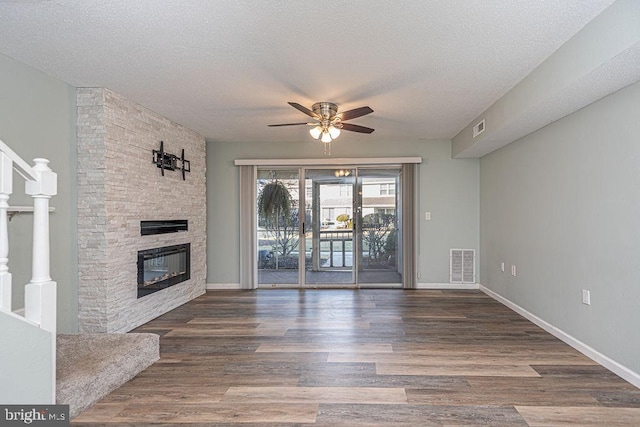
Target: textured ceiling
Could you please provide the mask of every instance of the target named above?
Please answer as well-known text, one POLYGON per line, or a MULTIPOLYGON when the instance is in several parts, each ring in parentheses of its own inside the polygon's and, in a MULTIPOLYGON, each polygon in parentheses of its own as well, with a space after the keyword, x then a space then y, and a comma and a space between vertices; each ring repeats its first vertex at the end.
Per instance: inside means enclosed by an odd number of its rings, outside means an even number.
POLYGON ((452 138, 610 4, 614 0, 490 0, 356 1, 194 0, 172 1, 142 0, 92 0, 0 1, 0 52, 78 87, 107 87, 205 136, 210 141, 294 141, 309 138, 306 127, 267 128, 266 124, 306 121, 304 115, 286 104, 289 100, 308 106, 317 101, 336 102, 342 110, 368 105, 376 112, 351 122, 377 129, 371 136, 345 132, 342 137, 357 140, 381 139, 386 141, 452 138))

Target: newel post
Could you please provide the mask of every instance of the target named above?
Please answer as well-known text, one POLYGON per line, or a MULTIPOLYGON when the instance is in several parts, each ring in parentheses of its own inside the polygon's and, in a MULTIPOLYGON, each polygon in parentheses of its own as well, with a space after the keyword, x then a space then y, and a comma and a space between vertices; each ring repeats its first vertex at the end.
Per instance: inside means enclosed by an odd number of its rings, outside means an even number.
POLYGON ((12 193, 13 163, 7 154, 0 152, 0 310, 10 312, 12 307, 12 277, 8 267, 8 258, 9 250, 7 210, 9 206, 8 203, 9 198, 12 193))
POLYGON ((49 161, 45 159, 34 159, 35 164, 33 169, 39 176, 39 181, 27 180, 25 186, 25 193, 33 197, 34 205, 33 228, 32 277, 30 282, 25 288, 25 317, 39 324, 41 328, 56 334, 56 282, 52 281, 50 274, 49 218, 49 200, 52 196, 57 194, 57 175, 48 166, 49 161))

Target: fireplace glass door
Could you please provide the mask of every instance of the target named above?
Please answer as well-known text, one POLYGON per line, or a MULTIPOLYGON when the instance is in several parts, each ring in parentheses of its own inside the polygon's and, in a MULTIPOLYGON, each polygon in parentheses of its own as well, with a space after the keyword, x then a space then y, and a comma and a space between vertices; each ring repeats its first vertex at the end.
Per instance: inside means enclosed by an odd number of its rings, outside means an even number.
POLYGON ((190 278, 190 243, 151 249, 138 252, 138 298, 145 296, 187 280, 190 278))

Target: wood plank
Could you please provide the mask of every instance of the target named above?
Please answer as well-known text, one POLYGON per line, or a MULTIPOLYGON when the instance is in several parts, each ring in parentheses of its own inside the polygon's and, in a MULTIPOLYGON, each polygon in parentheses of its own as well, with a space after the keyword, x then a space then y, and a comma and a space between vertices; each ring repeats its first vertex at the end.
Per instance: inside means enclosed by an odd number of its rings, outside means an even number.
POLYGON ((346 345, 334 344, 293 343, 285 344, 269 344, 265 343, 260 345, 256 351, 257 353, 266 352, 283 352, 287 353, 308 352, 322 353, 325 352, 329 353, 334 352, 361 353, 389 353, 393 352, 391 344, 350 344, 346 345))
POLYGON ((361 354, 347 353, 330 353, 326 362, 339 363, 388 363, 408 365, 420 365, 424 364, 445 366, 450 365, 499 365, 503 364, 528 366, 535 365, 553 365, 571 363, 575 365, 597 365, 594 361, 583 356, 575 356, 565 357, 554 355, 539 354, 526 356, 505 354, 501 355, 453 354, 440 354, 434 355, 389 353, 365 353, 361 354))
POLYGON ((585 407, 586 406, 599 406, 599 402, 589 393, 583 390, 567 390, 560 393, 551 393, 542 387, 519 388, 517 392, 513 389, 509 391, 491 388, 479 389, 475 387, 442 389, 442 387, 407 389, 407 398, 409 403, 414 404, 445 405, 456 405, 460 406, 477 405, 511 406, 520 405, 568 405, 585 407))
POLYGON ((285 403, 304 403, 308 402, 329 403, 360 404, 407 404, 407 398, 404 388, 379 388, 357 387, 230 387, 221 400, 227 402, 231 401, 236 402, 285 403))
POLYGON ((486 376, 499 377, 503 376, 514 377, 539 377, 540 375, 528 365, 486 365, 482 364, 460 365, 451 364, 443 366, 439 365, 420 364, 407 365, 391 363, 376 363, 376 373, 379 375, 410 375, 433 376, 439 375, 450 376, 486 376))
POLYGON ((510 427, 527 426, 526 422, 513 407, 485 406, 403 405, 357 405, 335 404, 321 404, 315 426, 379 426, 384 427, 401 425, 409 427, 418 426, 475 426, 510 427))
POLYGON ((72 424, 99 423, 108 423, 122 411, 126 408, 127 404, 122 402, 103 402, 101 401, 92 407, 87 411, 83 412, 72 420, 72 424))
POLYGON ((166 388, 170 388, 172 383, 176 383, 187 386, 200 386, 212 388, 223 387, 227 387, 235 385, 250 386, 295 386, 299 380, 299 375, 275 376, 267 374, 262 375, 235 373, 233 374, 217 374, 190 376, 182 376, 168 377, 165 375, 151 376, 149 375, 145 376, 139 375, 126 384, 131 384, 137 387, 154 387, 159 390, 166 388))
POLYGON ((468 387, 467 377, 457 376, 429 376, 407 375, 400 376, 388 375, 367 374, 362 372, 346 373, 312 372, 301 373, 297 386, 306 387, 377 387, 405 388, 406 392, 411 389, 419 389, 425 387, 436 388, 440 387, 444 390, 460 387, 468 387))
POLYGON ((516 409, 531 427, 592 426, 605 426, 609 427, 622 426, 637 426, 640 422, 640 409, 636 408, 617 408, 595 407, 569 407, 547 406, 516 406, 516 409))
POLYGON ((261 323, 258 329, 266 328, 266 329, 279 327, 284 328, 288 331, 289 330, 303 329, 308 330, 326 330, 330 331, 360 329, 370 329, 370 322, 366 321, 354 321, 318 320, 313 319, 304 322, 300 321, 288 322, 283 321, 273 322, 265 322, 261 323))
POLYGON ((252 327, 248 327, 207 328, 187 328, 183 327, 175 328, 164 336, 167 337, 203 337, 226 336, 233 337, 246 336, 251 337, 255 336, 276 337, 283 337, 287 331, 287 328, 280 327, 268 328, 252 327))
POLYGON ((560 357, 569 355, 579 358, 587 358, 574 349, 559 341, 548 343, 536 342, 534 346, 525 336, 519 340, 513 339, 500 343, 491 341, 491 345, 483 342, 450 343, 442 342, 401 342, 392 344, 394 353, 402 354, 423 355, 446 355, 451 354, 466 355, 484 355, 488 356, 511 355, 529 355, 552 354, 560 357))
POLYGON ((213 402, 220 402, 229 387, 215 387, 184 385, 177 384, 168 389, 149 386, 134 386, 128 384, 114 391, 102 400, 101 403, 119 403, 126 402, 128 406, 138 403, 142 405, 168 403, 195 404, 207 404, 213 402))
POLYGON ((318 404, 284 404, 238 403, 215 402, 207 405, 193 405, 180 403, 157 405, 150 407, 142 405, 129 405, 117 414, 107 420, 102 417, 92 418, 91 410, 75 419, 74 423, 110 422, 119 424, 124 423, 147 424, 145 423, 188 424, 200 423, 210 425, 214 423, 263 423, 266 419, 270 423, 314 423, 317 416, 318 404))

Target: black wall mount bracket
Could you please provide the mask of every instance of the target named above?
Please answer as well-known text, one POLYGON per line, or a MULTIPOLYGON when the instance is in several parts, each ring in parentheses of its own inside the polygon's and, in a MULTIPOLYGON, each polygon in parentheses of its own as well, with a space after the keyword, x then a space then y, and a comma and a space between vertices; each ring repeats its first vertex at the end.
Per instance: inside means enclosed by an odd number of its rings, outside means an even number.
POLYGON ((168 153, 164 151, 164 146, 163 141, 160 141, 159 150, 152 150, 153 156, 152 162, 156 164, 161 170, 162 176, 164 176, 164 170, 180 170, 182 174, 182 179, 186 180, 186 172, 190 172, 190 161, 185 159, 185 150, 181 149, 181 156, 179 157, 173 154, 168 153))

